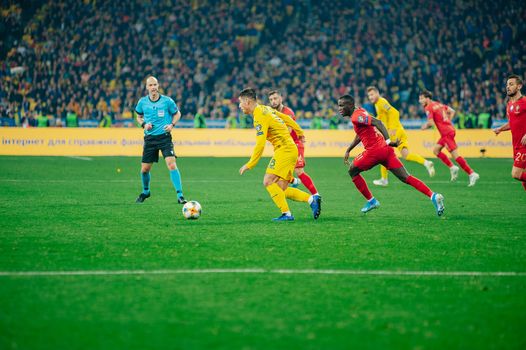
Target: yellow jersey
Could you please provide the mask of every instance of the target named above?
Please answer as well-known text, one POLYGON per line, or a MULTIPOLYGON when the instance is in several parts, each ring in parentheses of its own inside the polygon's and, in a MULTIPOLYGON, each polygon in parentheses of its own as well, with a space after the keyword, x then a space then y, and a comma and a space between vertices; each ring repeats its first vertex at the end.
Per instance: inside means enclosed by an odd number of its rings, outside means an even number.
POLYGON ((385 125, 388 130, 395 130, 404 129, 400 121, 400 116, 399 111, 392 106, 390 104, 384 97, 380 97, 374 105, 376 110, 377 118, 381 120, 385 125))
POLYGON ((268 106, 258 104, 255 108, 253 113, 254 121, 254 126, 256 130, 256 145, 249 161, 246 165, 250 170, 257 165, 261 157, 267 140, 273 145, 275 151, 279 149, 284 150, 290 149, 294 152, 297 148, 290 134, 288 126, 295 130, 299 138, 304 135, 303 131, 300 127, 290 116, 275 110, 268 106))

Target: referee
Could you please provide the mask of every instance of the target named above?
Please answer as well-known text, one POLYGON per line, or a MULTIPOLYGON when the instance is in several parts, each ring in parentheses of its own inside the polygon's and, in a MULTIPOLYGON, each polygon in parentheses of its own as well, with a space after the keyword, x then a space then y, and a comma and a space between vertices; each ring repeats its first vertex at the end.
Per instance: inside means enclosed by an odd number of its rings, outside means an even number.
POLYGON ((141 203, 150 197, 150 182, 151 178, 150 171, 153 163, 159 161, 159 150, 161 151, 170 173, 170 177, 177 194, 179 204, 186 203, 182 190, 181 176, 176 164, 176 158, 172 141, 171 132, 181 117, 181 113, 172 98, 159 94, 159 82, 155 77, 151 76, 146 79, 146 88, 149 94, 143 97, 139 100, 135 109, 138 122, 144 130, 144 143, 141 168, 142 191, 136 200, 136 203, 141 203))

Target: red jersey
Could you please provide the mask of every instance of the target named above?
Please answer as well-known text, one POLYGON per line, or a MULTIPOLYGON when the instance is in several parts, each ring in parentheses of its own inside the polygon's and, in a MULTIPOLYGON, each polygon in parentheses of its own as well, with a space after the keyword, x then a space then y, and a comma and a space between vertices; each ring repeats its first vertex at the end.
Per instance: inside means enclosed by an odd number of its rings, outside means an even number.
POLYGON ((526 96, 523 96, 518 100, 514 102, 508 101, 506 110, 512 136, 513 149, 526 148, 526 146, 522 145, 521 142, 522 137, 526 134, 526 96))
POLYGON ((442 136, 451 134, 456 132, 455 131, 454 127, 450 120, 447 116, 445 112, 447 111, 449 107, 443 104, 436 101, 433 101, 425 107, 425 111, 427 116, 429 120, 433 120, 439 132, 442 136))
POLYGON ((366 150, 373 149, 377 149, 383 147, 388 147, 385 140, 383 136, 371 123, 373 118, 365 109, 361 108, 356 108, 351 117, 354 129, 356 133, 359 137, 363 145, 366 150))
MULTIPOLYGON (((281 113, 283 113, 289 115, 292 119, 296 121, 296 118, 293 110, 290 108, 286 106, 285 105, 281 111, 281 113)), ((291 130, 290 134, 294 142, 297 144, 301 143, 295 131, 293 130, 291 130)))

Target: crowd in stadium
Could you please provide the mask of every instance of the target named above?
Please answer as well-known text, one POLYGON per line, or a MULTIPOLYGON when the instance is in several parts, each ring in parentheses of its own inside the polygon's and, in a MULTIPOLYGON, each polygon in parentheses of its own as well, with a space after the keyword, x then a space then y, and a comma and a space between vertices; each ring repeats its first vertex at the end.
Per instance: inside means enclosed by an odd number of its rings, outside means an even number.
POLYGON ((418 102, 418 92, 425 88, 431 90, 437 99, 450 105, 459 112, 458 127, 488 127, 491 121, 505 119, 505 76, 525 72, 526 40, 526 11, 520 0, 510 0, 505 7, 496 2, 439 0, 428 0, 350 2, 342 0, 299 1, 285 0, 261 1, 214 1, 210 0, 125 2, 67 0, 58 2, 29 1, 33 5, 22 7, 13 1, 1 6, 2 17, 6 19, 0 30, 4 39, 0 51, 0 115, 3 125, 78 125, 78 120, 97 120, 100 125, 110 125, 132 120, 134 105, 145 94, 144 81, 150 73, 158 77, 164 94, 172 97, 180 107, 185 119, 211 120, 230 120, 229 126, 246 125, 237 106, 237 95, 242 88, 249 86, 256 88, 264 98, 265 91, 276 88, 283 90, 287 104, 295 110, 298 117, 312 120, 329 119, 336 115, 335 100, 343 93, 352 93, 359 104, 367 106, 366 86, 373 85, 400 110, 403 120, 420 120, 425 116, 418 102))

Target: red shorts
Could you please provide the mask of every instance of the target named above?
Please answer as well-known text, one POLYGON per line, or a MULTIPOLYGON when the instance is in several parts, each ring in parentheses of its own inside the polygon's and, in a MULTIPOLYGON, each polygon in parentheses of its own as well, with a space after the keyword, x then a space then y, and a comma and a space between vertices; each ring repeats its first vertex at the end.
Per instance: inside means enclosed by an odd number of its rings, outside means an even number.
POLYGON ((526 148, 514 148, 513 154, 514 160, 513 166, 519 168, 526 169, 526 148))
POLYGON ((366 150, 353 159, 353 165, 363 171, 367 170, 373 167, 378 164, 382 164, 384 166, 388 169, 395 169, 403 167, 403 165, 399 159, 396 156, 392 147, 386 145, 385 147, 366 150))
POLYGON ((298 150, 298 155, 297 162, 295 166, 295 168, 304 168, 306 164, 304 156, 304 147, 303 143, 299 142, 300 143, 296 143, 298 150))
POLYGON ((455 133, 451 133, 446 135, 441 135, 441 137, 438 141, 437 144, 438 144, 447 148, 446 149, 450 152, 456 150, 458 147, 455 141, 455 133))

